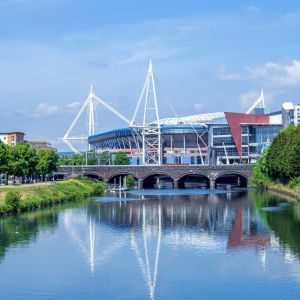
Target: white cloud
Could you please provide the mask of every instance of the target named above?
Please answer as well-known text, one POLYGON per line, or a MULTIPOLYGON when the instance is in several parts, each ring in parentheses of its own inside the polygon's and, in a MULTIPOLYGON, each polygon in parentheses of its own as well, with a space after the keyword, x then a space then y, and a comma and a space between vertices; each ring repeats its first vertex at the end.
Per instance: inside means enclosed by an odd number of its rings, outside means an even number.
POLYGON ((257 13, 261 12, 261 8, 258 6, 254 5, 250 5, 246 7, 246 10, 253 13, 257 13))
POLYGON ((267 63, 262 66, 256 67, 248 67, 247 69, 248 77, 251 79, 256 79, 263 80, 274 85, 284 87, 292 87, 300 85, 300 61, 294 60, 287 64, 281 64, 270 62, 267 63))
POLYGON ((67 105, 65 110, 67 111, 65 112, 75 112, 73 111, 77 112, 83 104, 83 103, 79 101, 74 101, 76 102, 73 102, 67 105))
POLYGON ((33 110, 29 112, 27 112, 27 116, 35 118, 39 118, 52 116, 57 114, 61 113, 61 110, 59 106, 57 105, 52 105, 45 102, 38 104, 36 108, 33 110))
POLYGON ((293 24, 299 21, 299 14, 293 13, 289 13, 282 15, 280 19, 282 22, 288 25, 289 24, 293 24))
POLYGON ((197 103, 193 105, 194 110, 197 112, 201 112, 203 109, 203 104, 199 103, 197 103))
POLYGON ((225 81, 228 80, 237 80, 252 81, 259 82, 263 86, 268 86, 274 88, 295 87, 300 85, 300 61, 294 60, 288 63, 280 63, 268 62, 263 65, 259 66, 250 66, 246 67, 244 74, 234 74, 226 71, 226 67, 221 66, 216 74, 218 78, 225 81))
POLYGON ((227 72, 227 71, 225 66, 220 66, 216 72, 215 75, 220 79, 225 81, 230 80, 240 80, 243 78, 240 75, 232 73, 227 72))
MULTIPOLYGON (((28 5, 33 5, 50 4, 56 3, 59 1, 54 0, 48 1, 50 0, 0 0, 0 6, 11 6, 28 5)), ((61 1, 63 0, 59 0, 61 1)))
POLYGON ((22 110, 14 111, 11 113, 21 116, 21 117, 38 119, 43 118, 52 117, 63 113, 67 113, 74 114, 74 113, 79 111, 79 110, 83 104, 83 102, 77 101, 70 103, 65 106, 60 106, 56 104, 50 104, 46 102, 39 103, 36 107, 30 110, 22 110))
POLYGON ((253 90, 244 93, 240 95, 239 102, 242 108, 247 109, 258 99, 260 94, 259 91, 255 91, 253 90))

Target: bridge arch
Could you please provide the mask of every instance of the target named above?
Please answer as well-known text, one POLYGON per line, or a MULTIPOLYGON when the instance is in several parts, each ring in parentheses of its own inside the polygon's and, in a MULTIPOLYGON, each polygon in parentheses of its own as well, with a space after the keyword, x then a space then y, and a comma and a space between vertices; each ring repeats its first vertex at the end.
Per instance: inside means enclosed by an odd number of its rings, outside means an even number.
POLYGON ((172 176, 170 174, 162 172, 154 172, 148 174, 141 179, 140 187, 145 188, 158 188, 156 189, 165 188, 173 188, 174 186, 174 180, 172 176))
POLYGON ((225 187, 228 185, 235 187, 247 187, 248 185, 248 176, 242 173, 243 172, 233 171, 225 171, 216 175, 214 179, 216 188, 221 187, 225 187))
POLYGON ((210 179, 207 175, 207 174, 199 172, 191 172, 181 175, 177 180, 177 187, 180 188, 209 188, 210 184, 210 179))
POLYGON ((133 173, 127 172, 118 172, 109 176, 107 180, 108 184, 113 184, 120 185, 120 181, 122 186, 124 183, 124 178, 128 176, 132 176, 137 183, 139 178, 133 173))
POLYGON ((105 181, 105 178, 97 173, 89 172, 84 172, 83 170, 82 174, 84 177, 88 177, 89 179, 96 180, 105 181))

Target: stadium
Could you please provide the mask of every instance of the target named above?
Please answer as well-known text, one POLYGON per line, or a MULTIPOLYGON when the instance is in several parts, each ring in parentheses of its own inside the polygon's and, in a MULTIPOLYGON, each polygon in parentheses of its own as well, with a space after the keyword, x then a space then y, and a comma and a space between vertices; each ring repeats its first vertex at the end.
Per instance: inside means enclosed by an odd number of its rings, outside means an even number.
POLYGON ((129 120, 100 98, 95 95, 92 89, 86 101, 63 139, 67 143, 76 139, 69 136, 80 115, 86 108, 89 117, 87 138, 89 149, 99 153, 107 151, 113 156, 119 151, 125 152, 130 159, 130 165, 208 165, 254 163, 280 130, 290 124, 297 124, 300 119, 300 107, 291 103, 284 103, 279 111, 270 113, 266 111, 263 89, 260 96, 246 112, 217 112, 172 118, 160 118, 156 91, 155 76, 150 62, 145 82, 132 118, 129 120), (95 133, 94 116, 96 103, 102 105, 126 123, 125 127, 99 133, 95 133), (137 121, 138 116, 143 116, 142 121, 137 121))
MULTIPOLYGON (((222 164, 245 163, 255 162, 258 157, 267 146, 282 127, 281 114, 251 114, 227 112, 203 114, 188 117, 173 119, 160 119, 161 135, 162 164, 222 164)), ((138 165, 143 163, 143 152, 142 129, 135 130, 128 127, 113 130, 95 135, 89 137, 88 141, 92 148, 98 151, 108 151, 112 152, 123 151, 127 153, 131 160, 131 164, 138 165)))

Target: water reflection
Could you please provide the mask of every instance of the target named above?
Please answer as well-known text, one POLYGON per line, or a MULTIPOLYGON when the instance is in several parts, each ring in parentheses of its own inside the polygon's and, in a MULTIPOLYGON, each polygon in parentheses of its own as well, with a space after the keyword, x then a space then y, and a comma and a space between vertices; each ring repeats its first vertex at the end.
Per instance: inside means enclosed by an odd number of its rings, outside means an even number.
MULTIPOLYGON (((122 232, 130 234, 130 246, 134 252, 142 274, 148 288, 150 300, 154 298, 159 266, 160 254, 162 239, 165 244, 175 247, 181 246, 199 249, 203 251, 221 251, 225 249, 231 251, 241 247, 251 247, 256 248, 260 251, 262 264, 265 265, 264 248, 270 245, 271 236, 265 225, 254 211, 246 192, 219 194, 179 196, 168 196, 144 197, 144 201, 96 202, 90 202, 87 208, 88 218, 122 232)), ((125 235, 123 241, 129 240, 129 236, 125 235)))
POLYGON ((20 214, 16 216, 11 216, 3 218, 0 218, 0 259, 4 257, 8 249, 12 247, 22 246, 26 246, 30 242, 34 241, 37 237, 38 233, 44 230, 53 230, 56 228, 58 220, 58 214, 61 209, 55 208, 57 209, 47 209, 32 213, 28 213, 20 214))
MULTIPOLYGON (((196 260, 199 267, 190 272, 192 276, 185 279, 193 282, 200 272, 204 272, 208 279, 217 278, 219 286, 234 291, 235 276, 244 276, 244 280, 251 280, 257 284, 262 280, 262 273, 266 276, 264 283, 268 284, 272 278, 283 274, 288 277, 293 276, 300 280, 300 203, 289 204, 284 200, 271 194, 254 191, 242 191, 231 193, 221 193, 177 195, 125 195, 121 195, 120 201, 109 202, 107 198, 102 202, 92 200, 82 204, 39 211, 0 219, 0 254, 2 258, 9 255, 11 248, 30 248, 33 244, 39 242, 37 237, 44 232, 51 232, 64 240, 66 252, 58 244, 59 254, 66 260, 69 255, 74 256, 77 262, 71 266, 81 274, 83 265, 89 275, 75 282, 82 282, 81 291, 90 292, 91 296, 86 298, 94 299, 99 293, 105 299, 121 298, 117 291, 102 295, 108 282, 96 280, 113 269, 111 280, 117 285, 125 281, 126 276, 132 276, 135 283, 143 286, 143 295, 135 296, 136 288, 129 293, 127 299, 146 299, 162 298, 167 299, 173 298, 168 293, 162 297, 162 290, 171 283, 165 277, 172 277, 174 273, 166 273, 166 261, 176 269, 196 260), (170 260, 169 253, 178 253, 178 260, 170 260), (219 268, 224 272, 226 280, 219 274, 219 268), (204 266, 212 268, 203 271, 204 266)), ((70 273, 65 268, 66 276, 71 279, 76 274, 70 273)), ((38 265, 29 269, 35 272, 39 269, 38 265)), ((197 289, 199 282, 194 283, 191 288, 197 289)), ((14 264, 6 267, 14 269, 14 264)), ((68 292, 72 293, 72 283, 68 292)), ((44 236, 44 242, 50 239, 44 236)), ((174 287, 174 282, 168 291, 174 287)))

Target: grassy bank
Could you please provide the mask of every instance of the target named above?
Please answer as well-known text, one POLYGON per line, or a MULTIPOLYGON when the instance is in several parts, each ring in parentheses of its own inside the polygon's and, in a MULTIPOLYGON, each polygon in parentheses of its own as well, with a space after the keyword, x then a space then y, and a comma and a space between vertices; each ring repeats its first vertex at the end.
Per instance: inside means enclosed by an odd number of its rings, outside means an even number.
POLYGON ((267 184, 262 187, 267 190, 268 190, 277 194, 280 194, 287 197, 292 198, 296 200, 300 200, 300 186, 292 187, 290 187, 287 185, 270 181, 269 180, 267 184))
POLYGON ((86 198, 90 196, 102 195, 106 189, 104 183, 85 180, 72 179, 67 181, 46 185, 38 186, 20 186, 12 188, 0 188, 0 215, 5 215, 20 211, 27 211, 63 203, 75 201, 86 198))
POLYGON ((271 191, 284 196, 298 200, 300 200, 300 182, 298 177, 293 180, 291 180, 285 184, 279 182, 279 181, 275 182, 269 177, 263 173, 262 173, 260 169, 256 166, 254 169, 254 172, 250 180, 250 182, 251 186, 257 188, 271 191))

